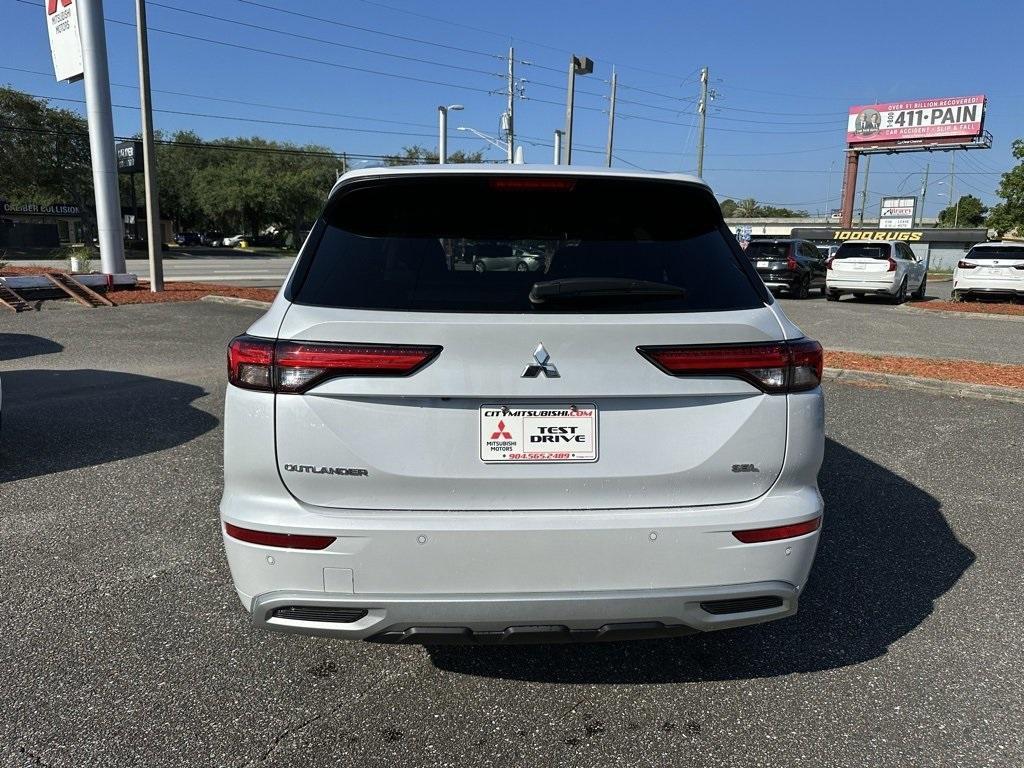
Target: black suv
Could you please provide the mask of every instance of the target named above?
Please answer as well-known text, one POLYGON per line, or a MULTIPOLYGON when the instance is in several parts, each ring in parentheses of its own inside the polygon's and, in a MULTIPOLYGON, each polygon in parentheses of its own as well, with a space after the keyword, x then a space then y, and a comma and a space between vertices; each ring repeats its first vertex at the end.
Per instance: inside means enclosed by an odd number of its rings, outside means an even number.
POLYGON ((767 287, 771 289, 784 289, 796 298, 804 299, 808 297, 812 289, 818 288, 824 297, 826 290, 826 259, 813 244, 807 241, 795 239, 751 240, 746 249, 746 253, 767 287))

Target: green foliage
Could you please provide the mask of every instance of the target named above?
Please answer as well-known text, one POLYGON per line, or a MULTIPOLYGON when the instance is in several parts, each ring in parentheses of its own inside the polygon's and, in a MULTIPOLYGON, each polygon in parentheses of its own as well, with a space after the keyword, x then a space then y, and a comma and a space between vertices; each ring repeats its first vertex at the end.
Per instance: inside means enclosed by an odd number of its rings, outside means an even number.
POLYGON ((1024 139, 1016 139, 1012 145, 1013 156, 1019 161, 1017 165, 1002 176, 998 194, 1005 201, 992 207, 986 225, 996 230, 1000 236, 1011 232, 1024 233, 1024 139))
POLYGON ((972 195, 960 196, 958 203, 942 210, 938 215, 938 226, 942 228, 951 228, 955 227, 972 228, 980 227, 984 224, 988 208, 984 206, 980 199, 972 195))
POLYGON ((758 204, 756 200, 752 198, 743 199, 738 202, 727 198, 720 203, 724 218, 795 218, 808 216, 807 212, 802 210, 794 210, 782 207, 758 204))
MULTIPOLYGON (((403 147, 402 153, 384 156, 384 165, 389 166, 438 163, 439 157, 438 152, 418 145, 403 147)), ((476 164, 485 162, 483 150, 469 153, 460 150, 448 154, 447 163, 467 163, 476 164)))
POLYGON ((74 202, 83 210, 88 224, 88 209, 85 204, 93 199, 89 145, 85 119, 68 110, 51 108, 46 102, 8 87, 0 87, 0 122, 4 127, 0 134, 0 190, 12 200, 43 205, 74 202))

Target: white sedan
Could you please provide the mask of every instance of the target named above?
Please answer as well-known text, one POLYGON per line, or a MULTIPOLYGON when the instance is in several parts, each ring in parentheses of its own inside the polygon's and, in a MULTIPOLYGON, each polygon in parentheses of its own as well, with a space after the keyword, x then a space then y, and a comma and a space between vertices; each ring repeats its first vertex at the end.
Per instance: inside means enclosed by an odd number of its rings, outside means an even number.
POLYGON ((843 243, 827 263, 826 282, 828 300, 836 302, 843 293, 853 294, 857 299, 867 294, 890 296, 896 304, 904 302, 909 292, 916 299, 924 298, 927 282, 928 259, 919 259, 904 241, 862 240, 843 243))
POLYGON ((966 298, 982 294, 1024 297, 1024 243, 994 242, 975 245, 958 263, 954 272, 952 297, 953 301, 962 301, 966 298))

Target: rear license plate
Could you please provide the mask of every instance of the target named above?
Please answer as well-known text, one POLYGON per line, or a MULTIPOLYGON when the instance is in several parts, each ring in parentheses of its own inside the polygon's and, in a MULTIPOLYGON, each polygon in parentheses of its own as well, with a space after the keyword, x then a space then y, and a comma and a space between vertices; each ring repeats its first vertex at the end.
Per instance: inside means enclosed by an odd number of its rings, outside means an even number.
POLYGON ((482 405, 480 409, 480 456, 482 461, 489 463, 571 463, 594 462, 598 460, 598 410, 593 403, 534 405, 528 407, 516 407, 497 404, 482 405))
POLYGON ((758 268, 769 268, 770 266, 770 262, 768 261, 757 261, 756 265, 757 265, 758 268))
POLYGON ((866 270, 867 265, 865 264, 855 264, 850 264, 850 268, 854 270, 866 270))
POLYGON ((983 268, 979 270, 979 274, 989 276, 1000 276, 1004 274, 1002 268, 983 268))

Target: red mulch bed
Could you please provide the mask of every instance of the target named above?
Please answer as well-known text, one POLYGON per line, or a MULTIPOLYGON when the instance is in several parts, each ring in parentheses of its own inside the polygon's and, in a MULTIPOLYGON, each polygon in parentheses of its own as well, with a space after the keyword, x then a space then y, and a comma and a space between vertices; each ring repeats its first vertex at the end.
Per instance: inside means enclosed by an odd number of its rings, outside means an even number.
POLYGON ((978 384, 1019 388, 1024 388, 1024 365, 1010 365, 963 360, 869 355, 849 352, 825 350, 825 367, 885 373, 978 384))
POLYGON ((1017 304, 1005 302, 957 302, 937 300, 930 301, 917 301, 908 303, 911 307, 929 310, 938 310, 968 313, 985 314, 1024 315, 1024 304, 1017 304))
POLYGON ((39 275, 48 272, 55 272, 60 273, 68 271, 61 268, 47 268, 36 266, 16 266, 8 264, 0 270, 0 276, 12 276, 39 275))
POLYGON ((109 290, 106 295, 115 305, 195 301, 207 295, 225 296, 271 302, 278 293, 277 289, 265 288, 240 287, 194 282, 165 282, 165 290, 158 293, 150 291, 148 283, 142 283, 131 288, 109 290))

